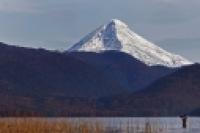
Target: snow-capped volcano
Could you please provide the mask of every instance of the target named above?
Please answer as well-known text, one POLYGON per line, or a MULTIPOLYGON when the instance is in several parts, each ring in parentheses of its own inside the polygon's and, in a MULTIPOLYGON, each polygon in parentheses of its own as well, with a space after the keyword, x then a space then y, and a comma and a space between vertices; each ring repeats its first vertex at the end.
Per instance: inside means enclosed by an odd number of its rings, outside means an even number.
POLYGON ((93 32, 88 35, 79 42, 70 48, 68 51, 78 51, 93 52, 97 52, 97 53, 110 50, 116 50, 122 52, 128 53, 129 54, 148 65, 152 66, 157 65, 162 65, 170 67, 176 67, 184 65, 191 64, 191 62, 178 55, 175 55, 168 52, 148 41, 142 37, 130 30, 128 26, 120 20, 114 19, 107 24, 100 27, 93 32))

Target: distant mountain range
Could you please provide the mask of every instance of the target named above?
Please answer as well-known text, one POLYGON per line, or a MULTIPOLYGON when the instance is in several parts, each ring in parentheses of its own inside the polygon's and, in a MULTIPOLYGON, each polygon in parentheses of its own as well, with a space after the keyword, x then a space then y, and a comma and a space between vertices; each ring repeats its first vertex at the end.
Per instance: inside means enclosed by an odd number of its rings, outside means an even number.
POLYGON ((200 98, 200 64, 194 64, 180 56, 172 54, 160 48, 144 39, 130 30, 127 25, 119 20, 112 20, 109 24, 102 26, 68 50, 64 52, 49 51, 44 49, 36 49, 12 46, 0 42, 0 115, 3 116, 175 116, 187 113, 190 114, 197 114, 200 107, 199 96, 200 98))
POLYGON ((163 67, 149 67, 141 62, 133 58, 129 54, 113 51, 109 51, 101 54, 93 53, 79 53, 75 52, 69 53, 62 53, 40 49, 35 49, 12 46, 0 43, 0 94, 2 99, 6 99, 10 102, 5 102, 1 99, 0 105, 1 109, 13 107, 19 105, 20 109, 23 109, 23 105, 25 101, 21 102, 20 103, 17 98, 28 99, 33 102, 27 104, 31 105, 35 102, 34 108, 36 108, 38 99, 59 98, 83 97, 84 98, 96 98, 132 92, 142 89, 150 84, 157 79, 174 71, 174 69, 163 67), (13 101, 14 97, 17 99, 13 101), (17 105, 16 102, 19 102, 17 105))

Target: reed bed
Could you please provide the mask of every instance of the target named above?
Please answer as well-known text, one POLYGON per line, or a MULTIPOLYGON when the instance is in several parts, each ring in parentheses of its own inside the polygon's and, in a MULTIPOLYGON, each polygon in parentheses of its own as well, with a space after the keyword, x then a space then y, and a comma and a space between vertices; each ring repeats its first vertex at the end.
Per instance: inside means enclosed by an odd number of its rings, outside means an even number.
POLYGON ((12 119, 8 120, 1 120, 0 123, 0 133, 103 133, 103 127, 98 123, 94 124, 86 123, 88 122, 76 123, 72 123, 65 121, 50 121, 46 120, 28 119, 12 119))
POLYGON ((14 118, 10 119, 1 119, 0 122, 0 133, 164 133, 164 130, 155 125, 151 125, 148 121, 142 129, 139 124, 138 127, 127 125, 127 127, 120 127, 114 128, 116 129, 105 127, 107 126, 102 124, 104 123, 98 123, 80 122, 70 122, 66 120, 55 120, 41 119, 21 118, 14 118))

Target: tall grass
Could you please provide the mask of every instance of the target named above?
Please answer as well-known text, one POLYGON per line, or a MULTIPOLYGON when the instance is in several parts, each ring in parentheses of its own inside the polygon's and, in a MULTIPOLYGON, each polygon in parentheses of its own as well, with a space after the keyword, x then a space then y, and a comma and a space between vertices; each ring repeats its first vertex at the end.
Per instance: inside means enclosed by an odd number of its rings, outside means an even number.
POLYGON ((7 120, 1 120, 0 123, 0 133, 102 133, 103 131, 103 127, 98 123, 94 124, 90 124, 86 122, 78 123, 72 123, 65 121, 51 121, 38 119, 11 119, 7 120))
POLYGON ((136 127, 131 125, 127 125, 127 127, 121 128, 114 128, 116 129, 105 127, 107 126, 102 124, 104 123, 99 123, 79 122, 71 122, 64 120, 55 120, 41 119, 21 118, 13 118, 11 119, 0 119, 0 133, 163 133, 163 130, 157 126, 151 125, 151 123, 147 122, 144 127, 141 128, 139 124, 138 127, 136 127))

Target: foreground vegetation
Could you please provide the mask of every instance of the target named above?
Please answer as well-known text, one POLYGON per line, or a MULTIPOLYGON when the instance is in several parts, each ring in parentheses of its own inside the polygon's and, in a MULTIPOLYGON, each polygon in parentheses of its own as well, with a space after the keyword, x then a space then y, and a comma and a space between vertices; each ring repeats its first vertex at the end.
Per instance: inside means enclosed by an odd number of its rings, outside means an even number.
POLYGON ((0 133, 162 133, 163 131, 162 129, 157 126, 151 125, 151 124, 147 122, 143 128, 140 127, 140 125, 132 127, 132 125, 128 125, 125 127, 118 127, 115 129, 109 128, 102 124, 104 123, 91 123, 82 121, 80 122, 70 122, 66 120, 52 120, 46 119, 28 118, 6 118, 4 119, 0 119, 0 133))
POLYGON ((72 123, 65 121, 56 121, 36 119, 6 119, 0 121, 0 133, 100 133, 104 132, 101 130, 103 129, 101 125, 97 123, 95 124, 90 124, 85 122, 79 123, 72 123))

